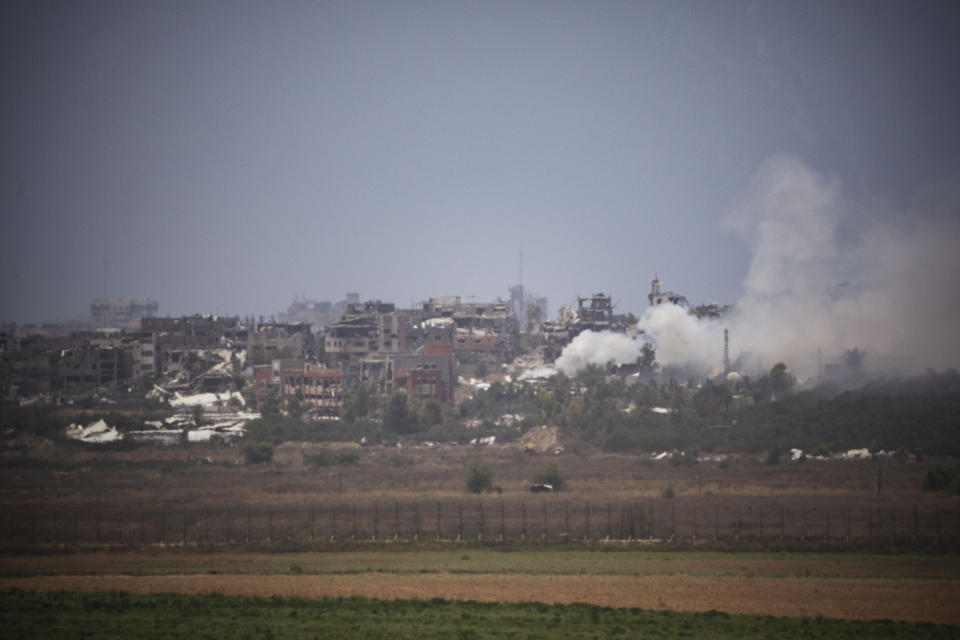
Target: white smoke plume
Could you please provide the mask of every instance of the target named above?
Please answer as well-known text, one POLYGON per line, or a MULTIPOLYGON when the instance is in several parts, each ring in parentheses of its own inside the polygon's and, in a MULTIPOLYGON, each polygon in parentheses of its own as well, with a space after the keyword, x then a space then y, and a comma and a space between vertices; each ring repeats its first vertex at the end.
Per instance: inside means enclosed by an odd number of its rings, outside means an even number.
POLYGON ((825 361, 836 360, 849 348, 864 349, 871 373, 915 373, 931 367, 940 369, 960 365, 960 180, 958 175, 927 190, 900 214, 857 207, 843 192, 839 182, 816 173, 795 157, 780 154, 766 160, 724 220, 727 227, 743 237, 753 255, 743 286, 744 294, 731 313, 718 320, 699 320, 672 304, 647 309, 639 323, 656 345, 658 362, 706 373, 722 365, 723 328, 730 328, 730 360, 747 373, 760 372, 782 361, 803 378, 818 374, 818 350, 825 361))
POLYGON ((603 366, 612 360, 618 364, 635 363, 644 343, 642 340, 635 339, 623 334, 605 331, 597 332, 586 330, 577 335, 564 349, 555 364, 557 370, 571 376, 591 364, 603 366))

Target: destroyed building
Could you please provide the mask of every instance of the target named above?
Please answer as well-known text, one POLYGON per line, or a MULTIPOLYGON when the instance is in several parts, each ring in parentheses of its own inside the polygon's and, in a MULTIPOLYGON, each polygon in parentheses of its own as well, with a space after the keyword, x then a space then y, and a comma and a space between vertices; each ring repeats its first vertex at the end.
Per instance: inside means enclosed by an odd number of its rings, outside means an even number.
POLYGON ((683 296, 673 292, 665 291, 661 291, 661 284, 659 278, 655 275, 651 282, 651 289, 648 298, 650 306, 657 306, 663 304, 672 304, 684 307, 688 307, 688 300, 683 296))
POLYGON ((263 403, 270 392, 276 390, 280 401, 287 404, 294 398, 298 398, 302 407, 319 415, 338 415, 342 404, 342 372, 338 369, 331 369, 300 359, 277 359, 272 364, 255 366, 253 386, 255 405, 258 411, 263 409, 263 403))
POLYGON ((246 348, 250 358, 255 364, 262 364, 276 358, 304 358, 313 353, 314 347, 314 337, 309 323, 260 322, 253 328, 249 328, 246 333, 246 348))
POLYGON ((159 308, 158 302, 153 300, 138 300, 122 297, 117 298, 102 298, 94 299, 90 304, 90 312, 95 328, 137 328, 142 318, 156 316, 159 308))

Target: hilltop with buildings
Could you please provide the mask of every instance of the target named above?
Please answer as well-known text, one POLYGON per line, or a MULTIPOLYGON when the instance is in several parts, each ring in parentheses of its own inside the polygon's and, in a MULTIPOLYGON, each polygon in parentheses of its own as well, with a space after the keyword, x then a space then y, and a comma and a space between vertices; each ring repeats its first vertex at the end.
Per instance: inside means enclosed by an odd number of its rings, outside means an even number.
MULTIPOLYGON (((239 437, 246 430, 263 439, 389 439, 399 437, 486 443, 516 440, 531 429, 550 425, 588 445, 622 450, 679 448, 690 442, 729 447, 737 437, 732 413, 758 407, 825 383, 863 384, 863 352, 855 348, 825 366, 819 378, 799 381, 784 363, 750 375, 731 364, 726 329, 722 329, 723 350, 707 375, 657 361, 656 338, 646 333, 632 313, 617 314, 610 294, 578 295, 576 309, 563 304, 554 319, 547 319, 547 300, 514 286, 508 300, 477 301, 454 295, 432 297, 410 308, 349 293, 340 303, 295 300, 287 311, 268 318, 202 315, 161 318, 157 301, 94 300, 88 325, 70 332, 6 324, 0 332, 0 397, 5 407, 60 407, 99 416, 122 408, 127 436, 141 439, 239 437), (139 410, 150 414, 150 420, 131 418, 139 410)), ((695 322, 721 322, 731 308, 714 303, 691 306, 681 294, 664 291, 657 277, 651 283, 647 313, 664 306, 695 322)), ((96 428, 90 438, 122 438, 122 433, 96 428)), ((742 433, 753 416, 769 416, 759 409, 743 416, 742 433)), ((757 441, 770 444, 768 435, 757 435, 757 441)), ((83 438, 82 424, 71 431, 83 438)))

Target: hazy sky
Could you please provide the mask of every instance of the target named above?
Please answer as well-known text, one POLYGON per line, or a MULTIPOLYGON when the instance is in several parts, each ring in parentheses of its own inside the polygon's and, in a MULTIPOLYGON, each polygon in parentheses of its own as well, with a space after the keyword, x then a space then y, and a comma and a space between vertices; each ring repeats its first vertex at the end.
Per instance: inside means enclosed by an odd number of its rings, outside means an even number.
MULTIPOLYGON (((613 295, 620 311, 643 312, 652 275, 694 302, 741 300, 758 245, 725 222, 770 157, 788 153, 797 173, 817 175, 858 219, 928 215, 916 200, 945 184, 949 196, 960 166, 960 2, 468 2, 12 1, 0 4, 0 123, 3 143, 0 149, 0 319, 27 322, 83 316, 92 298, 104 295, 104 258, 109 259, 108 295, 158 299, 161 313, 268 313, 283 310, 296 295, 337 300, 348 290, 405 305, 443 293, 494 299, 519 279, 521 251, 524 285, 549 297, 551 313, 580 294, 603 291, 613 295)), ((858 244, 857 224, 838 223, 838 252, 858 244)), ((937 214, 957 220, 959 199, 947 197, 937 214)))

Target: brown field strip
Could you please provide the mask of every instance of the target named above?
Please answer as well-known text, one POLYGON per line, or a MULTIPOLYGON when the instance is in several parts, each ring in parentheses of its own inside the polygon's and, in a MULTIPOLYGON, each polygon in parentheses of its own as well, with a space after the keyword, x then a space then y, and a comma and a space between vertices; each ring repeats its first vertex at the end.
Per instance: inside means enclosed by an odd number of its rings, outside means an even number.
POLYGON ((357 596, 384 599, 434 598, 485 601, 539 601, 549 603, 585 602, 602 606, 693 611, 720 610, 725 612, 787 616, 819 616, 863 620, 883 618, 895 620, 960 624, 960 595, 953 580, 846 579, 834 578, 705 577, 676 575, 650 576, 460 574, 448 573, 410 574, 362 573, 346 575, 161 575, 139 576, 117 575, 71 575, 0 578, 0 589, 103 591, 118 590, 140 593, 221 593, 230 595, 322 597, 357 596))

